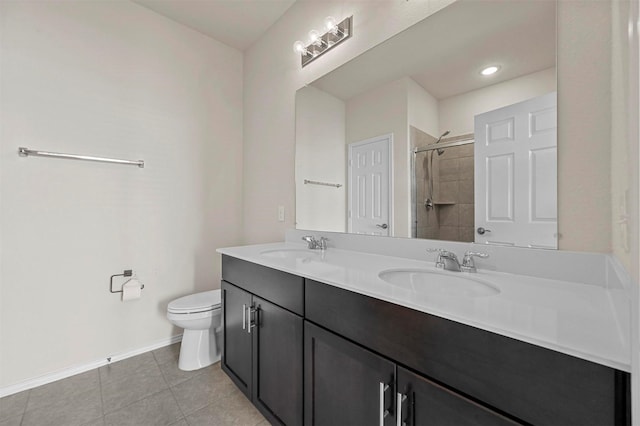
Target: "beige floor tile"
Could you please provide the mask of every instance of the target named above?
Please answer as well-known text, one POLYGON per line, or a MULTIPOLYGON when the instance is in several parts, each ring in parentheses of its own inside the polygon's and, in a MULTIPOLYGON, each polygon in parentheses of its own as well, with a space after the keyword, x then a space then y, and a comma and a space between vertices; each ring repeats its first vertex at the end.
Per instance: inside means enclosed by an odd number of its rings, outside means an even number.
POLYGON ((184 414, 188 416, 190 414, 205 407, 215 401, 219 401, 238 389, 235 386, 227 376, 221 371, 219 367, 213 367, 206 372, 173 387, 172 388, 177 401, 184 414))
POLYGON ((179 408, 170 390, 167 390, 161 392, 141 400, 115 412, 105 415, 105 424, 108 426, 141 426, 145 425, 154 426, 169 425, 174 423, 182 417, 182 413, 179 408))
POLYGON ((21 392, 0 399, 0 420, 14 418, 19 415, 21 416, 25 411, 27 404, 29 394, 29 390, 21 392))
POLYGON ((100 418, 93 420, 83 425, 84 426, 105 426, 105 424, 104 417, 100 417, 100 418))
POLYGON ((169 389, 157 365, 153 365, 154 369, 149 369, 147 374, 137 374, 125 379, 106 383, 102 385, 102 390, 104 405, 104 413, 106 414, 120 409, 165 389, 169 389))
POLYGON ((100 391, 98 387, 94 389, 80 394, 77 394, 64 400, 56 398, 56 402, 51 404, 46 404, 39 408, 32 410, 27 410, 22 421, 22 426, 81 426, 102 417, 102 403, 100 395, 100 391))
POLYGON ((50 405, 62 403, 93 390, 98 389, 99 385, 98 370, 93 370, 32 389, 29 398, 26 411, 30 411, 50 405))
POLYGON ((20 415, 12 417, 8 417, 1 420, 0 421, 0 426, 20 426, 23 418, 23 417, 22 413, 20 415))
POLYGON ((225 398, 216 401, 187 417, 187 420, 190 426, 229 426, 233 425, 242 426, 254 426, 265 421, 264 417, 258 411, 246 398, 239 390, 237 390, 225 398))
POLYGON ((180 348, 181 343, 176 343, 171 345, 163 347, 153 351, 152 353, 158 364, 163 364, 171 361, 177 363, 179 358, 180 348))
POLYGON ((152 366, 158 366, 151 351, 131 358, 116 362, 107 365, 99 368, 100 379, 102 384, 112 381, 122 380, 136 374, 145 374, 152 366))
POLYGON ((213 424, 253 426, 259 423, 266 425, 264 417, 259 413, 221 370, 220 363, 192 372, 183 372, 178 369, 179 343, 62 380, 0 399, 0 426, 94 426, 119 425, 153 426, 160 425, 190 426, 184 415, 193 414, 194 424, 213 424))
POLYGON ((199 375, 204 374, 213 368, 215 364, 211 366, 192 371, 183 371, 178 368, 178 363, 177 359, 160 364, 159 362, 159 366, 163 374, 165 379, 169 386, 174 386, 199 375))

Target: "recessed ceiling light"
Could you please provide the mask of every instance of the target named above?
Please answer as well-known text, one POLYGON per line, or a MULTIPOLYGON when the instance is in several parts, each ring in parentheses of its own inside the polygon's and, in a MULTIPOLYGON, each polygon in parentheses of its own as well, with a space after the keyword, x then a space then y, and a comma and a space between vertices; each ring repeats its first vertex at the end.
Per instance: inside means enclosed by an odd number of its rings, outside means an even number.
POLYGON ((485 68, 481 71, 481 73, 482 75, 487 76, 491 75, 497 72, 500 68, 499 66, 490 66, 485 68))

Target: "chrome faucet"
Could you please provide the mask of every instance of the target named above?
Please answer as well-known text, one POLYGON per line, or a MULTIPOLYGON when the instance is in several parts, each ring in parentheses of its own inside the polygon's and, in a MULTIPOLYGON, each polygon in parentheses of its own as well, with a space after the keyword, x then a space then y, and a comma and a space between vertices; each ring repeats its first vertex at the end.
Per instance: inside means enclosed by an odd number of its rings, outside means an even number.
POLYGON ((461 271, 461 267, 457 257, 455 253, 442 249, 427 249, 427 251, 432 252, 436 252, 438 253, 435 264, 436 268, 440 268, 451 271, 459 272, 461 271))
POLYGON ((426 249, 430 252, 437 252, 436 265, 435 263, 436 268, 441 268, 445 270, 459 272, 468 272, 472 273, 477 272, 473 259, 475 257, 486 258, 490 256, 487 253, 466 251, 461 265, 455 253, 442 249, 426 249))
POLYGON ((328 238, 322 237, 321 236, 319 240, 317 240, 312 236, 303 236, 302 239, 303 240, 308 243, 308 248, 311 249, 318 249, 324 251, 327 249, 327 244, 328 238))
POLYGON ((473 273, 477 272, 473 258, 473 257, 488 258, 489 254, 481 252, 466 251, 464 255, 463 260, 461 267, 462 271, 467 272, 473 273))

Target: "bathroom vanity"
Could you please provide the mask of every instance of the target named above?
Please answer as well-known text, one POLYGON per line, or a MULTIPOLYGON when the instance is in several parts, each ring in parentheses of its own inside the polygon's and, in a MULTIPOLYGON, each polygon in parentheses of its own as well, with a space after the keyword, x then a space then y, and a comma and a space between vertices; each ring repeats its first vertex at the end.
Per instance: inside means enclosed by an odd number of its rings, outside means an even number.
POLYGON ((222 368, 240 389, 272 423, 301 424, 303 409, 302 389, 303 383, 303 344, 304 280, 300 277, 228 256, 223 256, 223 271, 222 292, 224 339, 223 345, 222 368))
POLYGON ((491 425, 516 424, 563 425, 630 425, 630 363, 625 330, 613 308, 617 295, 597 301, 613 290, 589 285, 495 272, 465 274, 436 270, 431 262, 342 250, 309 250, 300 244, 282 243, 222 249, 222 292, 224 336, 222 368, 271 423, 293 425, 491 425), (443 281, 447 286, 426 288, 415 277, 425 273, 429 280, 443 281), (402 286, 401 271, 409 271, 409 285, 402 286), (457 279, 470 281, 458 288, 457 279))

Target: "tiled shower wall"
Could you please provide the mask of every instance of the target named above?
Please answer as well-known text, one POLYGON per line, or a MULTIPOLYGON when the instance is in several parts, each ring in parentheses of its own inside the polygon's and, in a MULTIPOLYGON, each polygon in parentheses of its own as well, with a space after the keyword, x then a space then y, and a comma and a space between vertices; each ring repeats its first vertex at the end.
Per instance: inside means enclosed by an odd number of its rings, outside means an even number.
MULTIPOLYGON (((446 148, 441 156, 435 151, 428 151, 417 154, 416 159, 417 238, 424 238, 466 242, 474 242, 474 150, 472 144, 456 147, 446 148), (425 206, 426 200, 429 196, 428 171, 431 154, 433 157, 433 196, 434 208, 428 210, 425 206)), ((411 146, 420 148, 436 142, 436 138, 411 126, 411 146)), ((445 138, 441 143, 454 141, 460 137, 445 138)))

